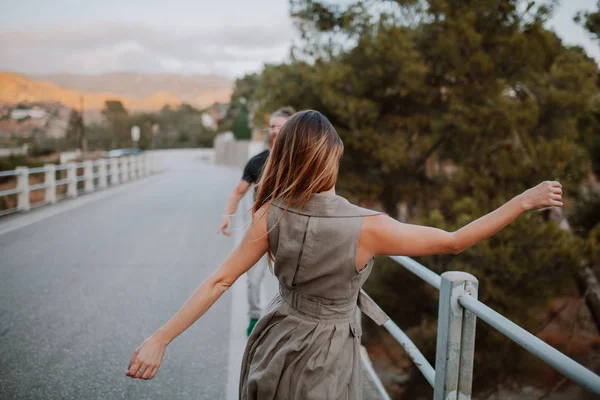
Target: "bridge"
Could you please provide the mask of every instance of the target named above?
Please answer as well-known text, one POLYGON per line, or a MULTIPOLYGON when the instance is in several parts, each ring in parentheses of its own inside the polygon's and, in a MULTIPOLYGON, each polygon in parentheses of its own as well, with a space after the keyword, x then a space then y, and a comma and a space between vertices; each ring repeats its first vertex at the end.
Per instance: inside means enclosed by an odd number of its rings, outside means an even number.
MULTIPOLYGON (((159 374, 153 381, 132 380, 124 375, 133 349, 176 312, 202 280, 208 276, 233 248, 248 221, 249 197, 241 206, 233 224, 234 239, 216 234, 227 197, 240 177, 240 169, 212 164, 210 151, 179 150, 153 153, 116 162, 86 163, 0 173, 19 177, 17 188, 0 193, 16 195, 19 199, 14 215, 1 218, 0 222, 0 398, 91 399, 167 398, 172 399, 236 399, 239 369, 246 338, 246 282, 243 276, 208 313, 169 346, 159 374), (47 191, 42 208, 29 203, 29 191, 47 191), (47 177, 43 184, 29 185, 29 174, 42 173, 47 177), (67 185, 65 202, 56 200, 57 185, 67 185), (55 180, 57 168, 66 170, 67 178, 55 180)), ((477 300, 477 280, 469 274, 451 272, 439 276, 406 257, 394 257, 398 263, 440 290, 438 337, 435 370, 398 326, 389 320, 384 326, 402 344, 434 389, 434 399, 470 399, 476 318, 481 319, 592 393, 600 394, 600 378, 517 326, 477 300)), ((365 357, 364 364, 364 399, 389 399, 365 357)), ((272 276, 265 280, 265 301, 276 293, 277 282, 272 276)))
MULTIPOLYGON (((162 171, 136 178, 120 176, 119 185, 80 196, 86 190, 72 190, 76 197, 42 207, 19 206, 33 211, 3 217, 0 224, 0 399, 237 399, 239 370, 246 338, 247 316, 246 285, 244 276, 220 299, 208 313, 169 346, 160 373, 151 381, 134 380, 125 376, 132 350, 181 307, 195 289, 219 264, 233 248, 247 222, 250 197, 246 198, 233 222, 233 239, 217 234, 226 200, 241 175, 240 169, 207 164, 205 153, 194 151, 162 152, 162 171)), ((273 276, 266 278, 264 304, 278 289, 273 276)), ((86 175, 97 183, 96 169, 86 175)), ((84 170, 86 164, 63 167, 84 170)), ((366 384, 366 393, 374 390, 366 384)))

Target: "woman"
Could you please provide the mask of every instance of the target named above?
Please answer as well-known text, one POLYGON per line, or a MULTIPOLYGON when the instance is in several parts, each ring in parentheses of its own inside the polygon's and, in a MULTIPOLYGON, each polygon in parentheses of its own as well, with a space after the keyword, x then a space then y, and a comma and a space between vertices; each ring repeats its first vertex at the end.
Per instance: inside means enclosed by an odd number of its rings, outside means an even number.
POLYGON ((355 319, 357 306, 380 324, 386 321, 385 314, 377 312, 359 290, 371 271, 375 255, 400 255, 413 256, 461 252, 502 229, 526 210, 562 205, 562 191, 559 182, 545 182, 517 196, 496 210, 478 219, 455 232, 401 223, 383 214, 355 206, 335 193, 335 185, 343 149, 342 141, 329 121, 317 111, 304 111, 296 114, 286 122, 278 136, 261 179, 256 201, 253 208, 253 221, 243 240, 211 276, 204 281, 176 315, 135 350, 126 375, 149 380, 156 375, 167 345, 192 324, 245 272, 266 253, 274 258, 274 272, 280 282, 280 295, 275 297, 250 336, 245 352, 240 379, 240 399, 360 399, 359 341, 361 330, 355 319))

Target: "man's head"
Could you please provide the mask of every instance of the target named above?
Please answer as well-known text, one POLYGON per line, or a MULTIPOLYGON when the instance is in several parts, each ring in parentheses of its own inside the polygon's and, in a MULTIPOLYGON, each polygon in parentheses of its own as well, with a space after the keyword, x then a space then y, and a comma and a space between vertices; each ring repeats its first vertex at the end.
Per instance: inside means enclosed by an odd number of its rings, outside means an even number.
POLYGON ((269 124, 269 133, 270 145, 272 146, 278 133, 287 120, 296 112, 292 107, 283 107, 273 113, 271 116, 269 124))

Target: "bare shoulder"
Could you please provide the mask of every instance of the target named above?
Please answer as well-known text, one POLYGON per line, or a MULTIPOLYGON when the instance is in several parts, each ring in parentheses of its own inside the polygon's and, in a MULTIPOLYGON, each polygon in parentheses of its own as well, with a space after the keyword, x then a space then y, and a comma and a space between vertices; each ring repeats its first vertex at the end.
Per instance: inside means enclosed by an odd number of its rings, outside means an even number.
POLYGON ((365 250, 376 255, 393 255, 420 256, 434 254, 446 254, 455 252, 455 239, 453 234, 437 228, 404 223, 396 220, 386 215, 378 215, 364 218, 363 227, 360 238, 359 245, 362 245, 365 250))
POLYGON ((268 246, 267 220, 267 216, 269 208, 269 204, 265 204, 255 212, 252 213, 252 220, 247 226, 244 238, 240 244, 244 246, 250 244, 253 246, 263 247, 268 246))
POLYGON ((370 253, 375 253, 378 246, 376 245, 385 237, 385 232, 389 232, 393 225, 396 221, 385 214, 378 214, 374 215, 363 217, 363 221, 359 239, 359 247, 370 253))
POLYGON ((363 224, 361 232, 361 235, 365 235, 369 236, 371 235, 375 235, 381 232, 381 230, 395 226, 399 222, 394 219, 390 217, 386 214, 375 214, 377 215, 365 216, 363 220, 363 224))
POLYGON ((258 219, 262 219, 267 216, 268 211, 271 204, 271 202, 267 202, 255 212, 253 216, 253 221, 258 219))
POLYGON ((374 215, 364 216, 360 232, 356 257, 356 266, 363 266, 372 257, 380 254, 379 249, 382 238, 382 228, 390 223, 391 218, 385 214, 378 214, 374 215))
POLYGON ((252 218, 252 224, 251 229, 255 232, 260 236, 264 236, 267 232, 267 227, 268 213, 271 205, 270 202, 267 202, 255 212, 253 213, 252 218))

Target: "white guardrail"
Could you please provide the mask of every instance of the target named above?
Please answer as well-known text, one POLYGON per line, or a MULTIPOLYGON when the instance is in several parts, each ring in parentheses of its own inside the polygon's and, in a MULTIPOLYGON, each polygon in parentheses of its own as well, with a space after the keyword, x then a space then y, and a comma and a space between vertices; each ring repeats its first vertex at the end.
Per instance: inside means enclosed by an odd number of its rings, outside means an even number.
MULTIPOLYGON (((440 291, 439 301, 437 341, 436 347, 435 370, 421 352, 401 329, 390 319, 383 325, 402 346, 429 383, 434 388, 434 400, 471 400, 476 318, 480 318, 501 333, 574 382, 591 392, 600 395, 600 377, 495 311, 477 299, 478 287, 478 280, 469 273, 451 271, 438 275, 424 266, 408 257, 392 256, 392 259, 423 280, 440 291)), ((381 392, 383 398, 389 398, 386 392, 381 392)))
POLYGON ((16 177, 17 183, 15 188, 0 191, 0 196, 17 195, 16 207, 0 211, 0 216, 18 212, 26 212, 33 208, 48 204, 55 204, 61 197, 74 198, 83 193, 88 193, 118 185, 122 183, 156 173, 160 168, 160 158, 155 154, 151 152, 138 155, 124 156, 118 158, 102 159, 95 161, 85 161, 81 163, 70 163, 58 165, 52 164, 47 164, 39 168, 18 167, 14 170, 0 171, 0 177, 16 177), (45 193, 45 200, 32 204, 30 202, 30 192, 44 189, 45 193), (30 175, 44 174, 44 183, 30 185, 30 175), (66 191, 64 196, 58 197, 56 188, 66 184, 66 191), (57 171, 63 171, 64 178, 56 179, 57 171), (83 188, 78 190, 78 182, 83 182, 83 188), (82 170, 82 175, 78 173, 82 170))

